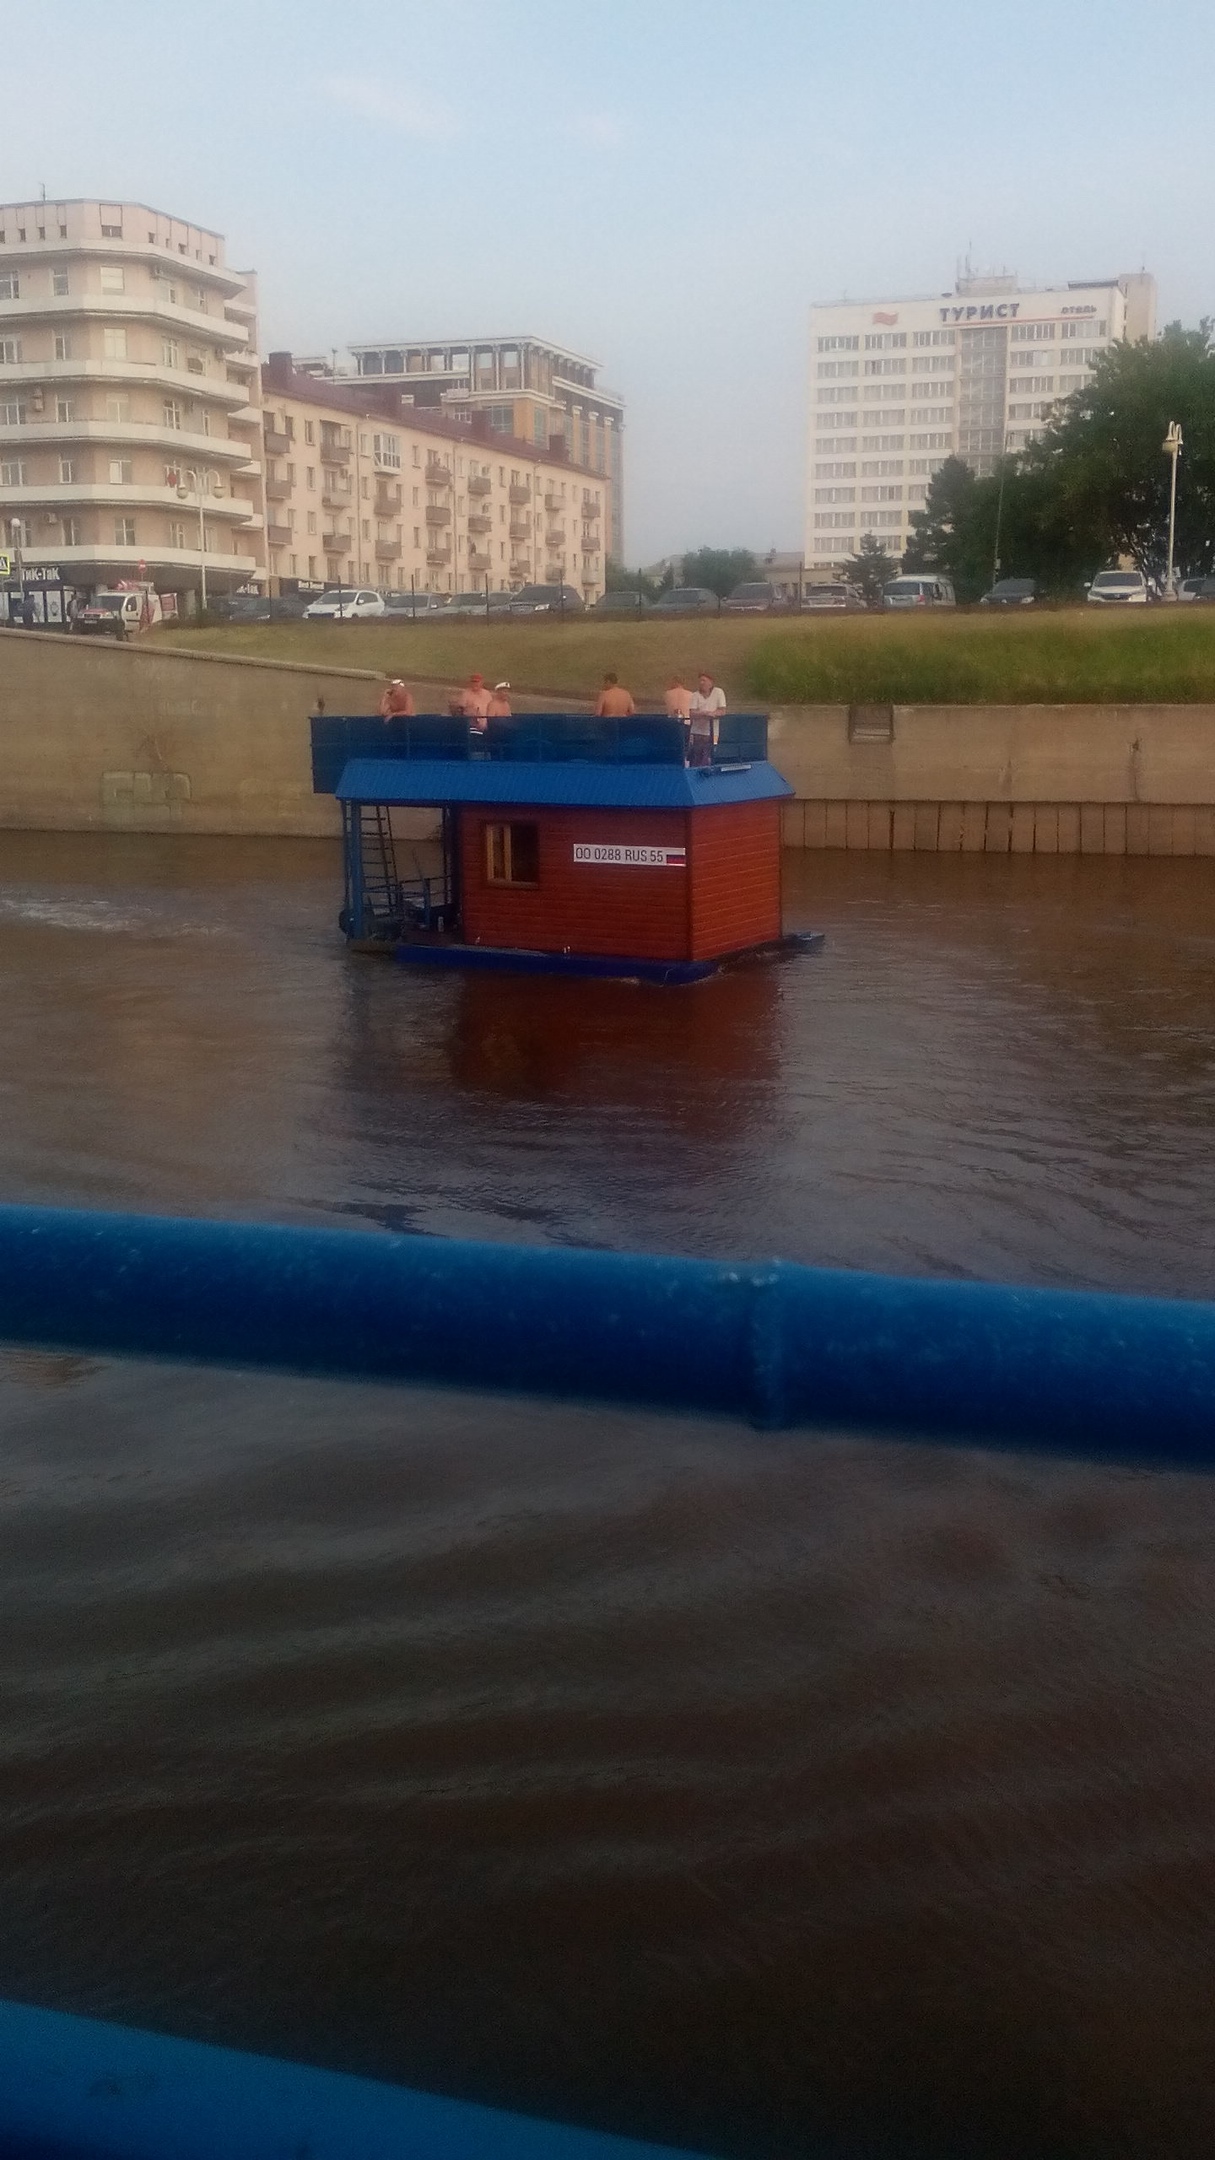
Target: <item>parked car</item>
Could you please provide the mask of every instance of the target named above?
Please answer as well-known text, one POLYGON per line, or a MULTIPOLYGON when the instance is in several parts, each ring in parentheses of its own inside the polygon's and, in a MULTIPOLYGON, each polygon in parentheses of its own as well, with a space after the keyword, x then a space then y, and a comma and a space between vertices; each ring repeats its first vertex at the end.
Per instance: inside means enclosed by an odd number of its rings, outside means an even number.
POLYGON ((72 632, 85 635, 108 635, 120 640, 160 623, 164 619, 160 596, 146 585, 127 589, 99 591, 87 605, 78 608, 72 620, 72 632))
MULTIPOLYGON (((455 593, 447 601, 443 612, 447 614, 463 617, 485 616, 487 612, 492 612, 492 607, 487 611, 487 596, 484 590, 478 591, 471 589, 455 593)), ((494 596, 490 595, 491 604, 494 596)))
POLYGON ((305 609, 305 620, 349 621, 378 618, 386 613, 386 604, 381 594, 369 588, 335 587, 324 592, 305 609))
POLYGON ((406 590, 392 590, 383 594, 384 612, 394 618, 423 619, 447 611, 450 596, 423 592, 413 592, 406 590))
POLYGON ((1199 600, 1208 601, 1215 597, 1215 578, 1205 575, 1196 575, 1185 578, 1178 587, 1177 596, 1179 601, 1192 602, 1199 600))
POLYGON ((1146 605, 1149 598, 1149 589, 1146 580, 1141 573, 1134 571, 1108 570, 1097 574, 1088 586, 1087 597, 1088 604, 1107 605, 1146 605))
POLYGON ((782 607, 784 603, 775 585, 766 581, 743 582, 735 586, 722 603, 723 612, 750 614, 770 613, 782 607))
POLYGON ((883 596, 883 607, 894 609, 902 609, 956 606, 956 595, 950 578, 934 573, 898 576, 886 586, 883 596))
POLYGON ((721 602, 717 594, 705 588, 689 587, 674 587, 660 595, 654 606, 654 613, 686 615, 702 613, 720 613, 721 602))
POLYGON ((829 583, 804 586, 798 606, 802 612, 840 612, 864 609, 866 603, 863 594, 856 587, 842 583, 829 583))
POLYGON ((547 612, 552 613, 575 614, 584 612, 584 602, 577 590, 568 584, 560 585, 525 585, 513 596, 510 613, 520 615, 533 615, 547 612))
POLYGON ((983 606, 1003 608, 1033 606, 1037 598, 1037 582, 1031 578, 1006 578, 998 580, 988 592, 982 595, 979 604, 983 606))
POLYGON ((621 589, 605 591, 595 602, 593 611, 599 614, 624 614, 643 615, 652 611, 652 603, 638 592, 621 589))

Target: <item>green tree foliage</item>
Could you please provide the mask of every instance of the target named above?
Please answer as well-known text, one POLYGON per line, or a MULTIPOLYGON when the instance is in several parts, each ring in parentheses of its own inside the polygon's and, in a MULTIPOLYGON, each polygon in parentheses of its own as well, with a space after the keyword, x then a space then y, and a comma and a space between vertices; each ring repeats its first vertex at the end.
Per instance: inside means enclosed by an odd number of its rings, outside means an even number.
POLYGON ((702 548, 683 556, 683 583, 688 586, 700 586, 712 591, 720 597, 726 597, 738 583, 755 579, 758 575, 756 557, 746 549, 723 550, 710 548, 702 548))
POLYGON ((1019 456, 1006 458, 996 475, 977 479, 960 458, 948 458, 932 480, 924 510, 912 514, 906 569, 940 568, 953 577, 960 600, 976 599, 996 575, 1035 577, 1045 592, 1072 593, 1099 568, 1127 555, 1153 581, 1161 580, 1167 555, 1169 464, 1162 447, 1168 422, 1178 420, 1185 437, 1178 478, 1175 562, 1181 575, 1215 569, 1215 359, 1209 322, 1193 332, 1173 324, 1156 343, 1118 344, 1102 355, 1088 384, 1058 404, 1040 439, 1019 456))
POLYGON ((624 591, 639 592, 645 599, 654 600, 665 585, 671 582, 669 572, 662 581, 649 577, 641 570, 631 570, 610 555, 606 558, 605 581, 605 590, 612 592, 624 591))
POLYGON ((843 564, 844 581, 856 587, 871 607, 880 605, 886 587, 899 572, 899 562, 888 553, 872 533, 863 535, 858 551, 843 564))
POLYGON ((1175 560, 1183 575, 1210 571, 1215 557, 1215 358, 1209 319, 1192 332, 1172 323, 1156 343, 1116 344, 1100 357, 1090 382, 1059 405, 1039 442, 1028 449, 1024 462, 1027 473, 1041 476, 1061 518, 1086 540, 1095 568, 1121 553, 1129 556, 1148 578, 1160 579, 1167 555, 1169 464, 1162 447, 1169 421, 1179 421, 1185 439, 1178 472, 1175 560))

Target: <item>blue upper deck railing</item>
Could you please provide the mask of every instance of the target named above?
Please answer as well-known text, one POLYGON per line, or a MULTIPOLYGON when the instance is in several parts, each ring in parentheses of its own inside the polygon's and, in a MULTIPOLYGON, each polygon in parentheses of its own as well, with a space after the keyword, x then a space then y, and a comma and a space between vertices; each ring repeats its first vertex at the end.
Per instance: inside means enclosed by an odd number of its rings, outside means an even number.
MULTIPOLYGON (((311 723, 314 792, 332 793, 348 761, 360 758, 464 760, 474 756, 518 762, 682 765, 686 753, 683 724, 662 714, 637 714, 626 718, 600 717, 583 713, 521 713, 510 718, 490 719, 484 737, 474 732, 465 719, 439 714, 390 717, 315 714, 311 723)), ((718 719, 712 762, 724 764, 765 761, 767 757, 768 716, 758 713, 725 713, 718 719)))

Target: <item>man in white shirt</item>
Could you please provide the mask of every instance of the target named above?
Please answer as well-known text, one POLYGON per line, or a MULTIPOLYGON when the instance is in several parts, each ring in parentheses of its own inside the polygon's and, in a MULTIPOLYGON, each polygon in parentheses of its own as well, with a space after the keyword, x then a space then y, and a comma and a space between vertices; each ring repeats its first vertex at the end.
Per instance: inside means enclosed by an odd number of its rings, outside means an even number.
POLYGON ((708 672, 702 672, 698 679, 698 689, 690 698, 690 724, 691 730, 688 762, 692 765, 707 765, 712 763, 715 718, 727 709, 725 693, 708 672))

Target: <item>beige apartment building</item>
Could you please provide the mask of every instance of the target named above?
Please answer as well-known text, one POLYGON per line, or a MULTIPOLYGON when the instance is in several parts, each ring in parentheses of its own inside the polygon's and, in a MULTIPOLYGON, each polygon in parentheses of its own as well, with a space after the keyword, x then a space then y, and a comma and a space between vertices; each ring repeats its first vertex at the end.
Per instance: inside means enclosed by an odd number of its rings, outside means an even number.
MULTIPOLYGON (((568 456, 607 481, 609 553, 623 560, 623 397, 597 383, 598 362, 532 333, 423 340, 400 338, 348 346, 359 381, 387 381, 400 388, 415 407, 439 407, 460 418, 484 412, 491 430, 544 446, 555 436, 564 437, 568 456)), ((301 363, 311 372, 329 372, 330 362, 312 360, 301 363)))
POLYGON ((569 456, 563 435, 543 445, 492 429, 488 415, 455 416, 445 410, 416 408, 391 385, 325 379, 295 367, 290 353, 273 353, 262 372, 268 559, 273 590, 333 582, 438 593, 516 589, 528 583, 569 583, 590 603, 603 591, 610 495, 607 476, 569 456))
POLYGON ((0 549, 33 576, 84 592, 144 576, 191 611, 205 586, 209 595, 264 580, 266 566, 255 279, 225 266, 223 236, 135 202, 51 201, 0 204, 0 549))

